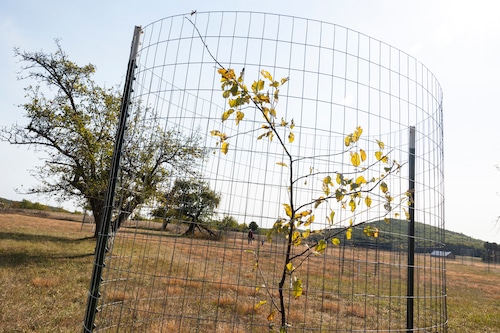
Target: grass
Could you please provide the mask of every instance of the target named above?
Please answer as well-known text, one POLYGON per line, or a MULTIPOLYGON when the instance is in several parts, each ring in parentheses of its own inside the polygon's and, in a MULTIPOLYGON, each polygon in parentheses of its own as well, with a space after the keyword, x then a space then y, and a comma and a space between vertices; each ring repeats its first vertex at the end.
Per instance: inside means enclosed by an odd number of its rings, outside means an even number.
MULTIPOLYGON (((159 237, 149 232, 141 234, 126 233, 115 241, 112 262, 114 268, 127 269, 128 279, 103 286, 104 301, 110 305, 98 316, 99 324, 105 326, 108 319, 121 315, 124 323, 131 322, 137 331, 160 332, 205 332, 263 332, 263 326, 251 326, 257 323, 266 323, 270 308, 268 303, 256 311, 253 304, 262 299, 270 300, 263 288, 256 290, 255 286, 262 284, 262 278, 254 268, 253 256, 246 251, 246 239, 235 234, 220 242, 180 237, 159 237)), ((81 227, 81 223, 0 213, 0 332, 81 332, 93 260, 94 240, 89 226, 81 227)), ((323 332, 356 327, 361 329, 367 326, 397 328, 404 315, 404 305, 401 300, 371 299, 363 294, 396 294, 404 291, 404 272, 396 265, 366 263, 365 257, 383 263, 405 261, 393 253, 360 249, 347 253, 347 262, 338 261, 340 248, 331 248, 324 257, 313 257, 302 265, 299 272, 304 279, 305 295, 298 300, 291 300, 290 321, 299 323, 306 320, 329 323, 323 327, 323 332)), ((498 332, 500 321, 498 309, 500 305, 500 268, 477 262, 464 264, 459 259, 447 262, 447 280, 449 332, 498 332)), ((282 250, 279 244, 260 246, 256 243, 252 246, 259 253, 259 264, 265 279, 269 281, 279 275, 274 258, 282 250)), ((421 289, 436 283, 436 275, 432 271, 417 277, 421 289)), ((420 314, 425 314, 435 303, 417 304, 420 314)), ((104 278, 111 280, 125 274, 110 270, 104 278)), ((416 262, 428 260, 428 257, 419 257, 416 262)), ((131 331, 130 327, 124 326, 121 331, 131 331)), ((416 320, 427 320, 418 316, 416 320)))

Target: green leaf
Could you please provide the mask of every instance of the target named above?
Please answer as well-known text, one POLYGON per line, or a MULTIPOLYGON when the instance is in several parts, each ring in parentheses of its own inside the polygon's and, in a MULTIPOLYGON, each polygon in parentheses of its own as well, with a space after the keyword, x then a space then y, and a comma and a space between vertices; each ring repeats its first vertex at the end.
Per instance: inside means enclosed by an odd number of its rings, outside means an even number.
POLYGON ((380 188, 383 193, 387 193, 388 191, 388 187, 386 183, 384 182, 383 182, 380 184, 380 188))

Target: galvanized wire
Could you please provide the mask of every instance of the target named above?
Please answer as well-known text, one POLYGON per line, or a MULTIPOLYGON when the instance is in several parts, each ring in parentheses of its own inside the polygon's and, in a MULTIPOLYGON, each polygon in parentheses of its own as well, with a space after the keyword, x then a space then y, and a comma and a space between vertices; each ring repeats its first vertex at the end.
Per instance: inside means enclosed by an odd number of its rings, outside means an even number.
MULTIPOLYGON (((400 212, 399 218, 391 213, 389 222, 382 202, 375 202, 372 208, 354 213, 338 208, 335 227, 347 227, 351 219, 371 222, 382 231, 378 239, 359 237, 349 240, 342 238, 340 247, 330 245, 325 252, 308 257, 297 271, 304 283, 304 294, 297 300, 287 289, 289 332, 406 332, 407 222, 404 218, 405 203, 398 205, 408 188, 409 128, 414 126, 416 131, 415 220, 423 226, 415 241, 414 331, 447 332, 446 302, 445 257, 430 257, 430 251, 444 249, 443 132, 442 91, 438 81, 426 67, 407 53, 366 35, 334 24, 289 16, 249 12, 206 12, 168 17, 145 26, 139 51, 133 99, 137 118, 158 130, 140 133, 141 127, 128 129, 130 135, 141 135, 144 146, 163 131, 174 130, 187 136, 199 136, 202 146, 212 151, 188 173, 184 170, 171 170, 166 190, 179 178, 204 180, 221 198, 213 221, 230 215, 240 224, 256 221, 261 229, 268 229, 284 214, 282 205, 288 198, 287 169, 276 163, 283 161, 284 151, 275 141, 257 140, 257 130, 262 125, 262 116, 252 108, 245 109, 245 119, 236 127, 231 119, 222 124, 221 115, 227 107, 221 91, 218 64, 239 72, 244 68, 246 85, 258 79, 263 68, 277 78, 290 78, 281 90, 277 112, 287 120, 294 119, 296 141, 288 147, 295 160, 295 178, 303 177, 294 192, 299 203, 321 196, 321 174, 354 173, 344 146, 344 137, 358 126, 363 128, 362 144, 372 156, 380 139, 392 157, 403 166, 400 173, 392 175, 387 181, 395 200, 395 212, 400 212), (211 130, 222 130, 232 137, 228 154, 218 152, 211 130), (318 175, 308 176, 311 170, 318 170, 318 175), (392 243, 383 243, 391 235, 392 243)), ((271 295, 278 294, 276 281, 281 277, 285 239, 278 236, 270 242, 261 230, 254 242, 248 243, 246 232, 214 224, 215 235, 209 236, 201 229, 193 236, 184 235, 190 221, 172 219, 165 229, 150 214, 163 199, 159 196, 152 198, 134 214, 142 216, 129 221, 113 236, 113 246, 106 259, 95 331, 174 332, 260 332, 280 328, 276 318, 267 318, 272 311, 271 295), (258 309, 253 306, 264 299, 269 301, 258 309)), ((332 228, 320 211, 313 225, 314 231, 332 228)), ((294 249, 296 254, 304 250, 302 245, 294 249)), ((384 171, 378 165, 373 174, 384 171)))

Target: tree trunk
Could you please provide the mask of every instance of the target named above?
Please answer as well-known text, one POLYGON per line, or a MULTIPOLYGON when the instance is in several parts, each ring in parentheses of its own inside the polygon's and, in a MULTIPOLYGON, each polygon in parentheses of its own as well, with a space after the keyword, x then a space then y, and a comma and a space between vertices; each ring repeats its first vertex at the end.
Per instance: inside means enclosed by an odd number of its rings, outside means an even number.
POLYGON ((104 209, 102 200, 96 199, 90 199, 90 204, 93 216, 94 216, 95 225, 94 238, 96 238, 97 240, 98 235, 101 230, 104 216, 104 209))

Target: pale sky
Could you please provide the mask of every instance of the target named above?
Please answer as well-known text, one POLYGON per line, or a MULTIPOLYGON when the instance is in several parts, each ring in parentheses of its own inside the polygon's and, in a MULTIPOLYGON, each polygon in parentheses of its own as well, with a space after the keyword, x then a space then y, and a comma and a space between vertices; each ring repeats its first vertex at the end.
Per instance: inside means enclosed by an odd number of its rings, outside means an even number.
MULTIPOLYGON (((134 25, 145 25, 165 17, 189 12, 193 10, 204 11, 234 10, 267 12, 319 20, 344 26, 380 40, 413 56, 422 63, 437 77, 443 89, 445 153, 445 221, 447 229, 490 242, 500 242, 500 228, 495 228, 495 221, 500 212, 500 173, 494 166, 500 163, 500 115, 499 111, 500 83, 500 21, 498 17, 500 2, 495 0, 406 0, 311 0, 304 2, 286 0, 250 1, 168 1, 164 0, 118 1, 3 0, 0 5, 0 126, 8 126, 15 122, 24 123, 23 110, 16 106, 24 102, 24 88, 28 83, 16 80, 19 65, 13 55, 13 47, 19 47, 23 50, 51 52, 55 50, 54 39, 60 38, 62 47, 72 60, 81 65, 91 63, 97 66, 96 81, 107 86, 123 84, 134 25)), ((29 197, 16 193, 15 188, 28 187, 37 182, 28 171, 42 162, 35 151, 14 147, 0 141, 1 160, 0 165, 1 182, 0 197, 15 200, 27 199, 55 205, 55 201, 41 197, 29 197)))

